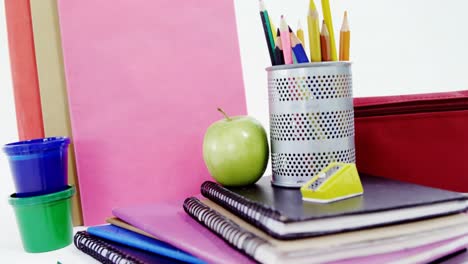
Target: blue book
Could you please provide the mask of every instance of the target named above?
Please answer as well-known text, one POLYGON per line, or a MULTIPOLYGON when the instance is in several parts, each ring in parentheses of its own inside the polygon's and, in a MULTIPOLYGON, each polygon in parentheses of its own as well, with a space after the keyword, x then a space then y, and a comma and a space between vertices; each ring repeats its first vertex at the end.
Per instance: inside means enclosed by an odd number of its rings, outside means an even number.
POLYGON ((200 264, 205 263, 204 261, 198 258, 176 248, 164 242, 138 234, 134 232, 112 225, 101 225, 103 226, 88 227, 87 232, 92 235, 98 237, 117 243, 163 256, 174 259, 189 263, 200 264))

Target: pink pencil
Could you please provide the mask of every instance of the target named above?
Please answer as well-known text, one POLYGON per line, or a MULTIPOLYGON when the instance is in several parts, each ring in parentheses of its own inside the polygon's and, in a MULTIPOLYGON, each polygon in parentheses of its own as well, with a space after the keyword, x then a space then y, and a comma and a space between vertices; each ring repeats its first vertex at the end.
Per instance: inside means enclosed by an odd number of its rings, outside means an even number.
POLYGON ((281 39, 283 50, 285 64, 293 64, 293 60, 292 56, 291 45, 290 33, 288 25, 285 20, 284 16, 282 14, 280 25, 281 39))

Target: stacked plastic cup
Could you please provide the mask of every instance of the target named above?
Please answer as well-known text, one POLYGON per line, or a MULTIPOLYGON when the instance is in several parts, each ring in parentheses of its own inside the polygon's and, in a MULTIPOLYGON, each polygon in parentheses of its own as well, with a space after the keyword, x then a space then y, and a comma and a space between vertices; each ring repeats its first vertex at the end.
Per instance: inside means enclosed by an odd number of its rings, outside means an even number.
POLYGON ((68 147, 71 141, 65 137, 52 137, 11 143, 4 146, 3 150, 7 155, 16 190, 9 198, 9 202, 14 209, 19 230, 21 235, 23 246, 26 252, 35 253, 49 251, 62 248, 72 243, 71 198, 75 191, 74 187, 68 185, 68 147))

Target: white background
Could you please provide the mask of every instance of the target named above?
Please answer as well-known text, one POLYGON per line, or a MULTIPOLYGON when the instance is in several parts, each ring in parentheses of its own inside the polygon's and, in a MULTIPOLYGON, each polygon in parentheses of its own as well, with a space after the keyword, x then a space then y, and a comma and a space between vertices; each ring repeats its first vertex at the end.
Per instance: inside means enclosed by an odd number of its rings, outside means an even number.
MULTIPOLYGON (((358 96, 401 94, 468 89, 468 79, 467 68, 468 54, 466 50, 468 46, 466 11, 468 7, 468 1, 400 0, 331 0, 336 37, 338 37, 343 11, 348 10, 352 34, 351 57, 353 62, 354 94, 358 96)), ((244 81, 246 90, 248 112, 268 127, 268 105, 265 67, 269 66, 269 59, 260 21, 257 0, 235 0, 244 81)), ((30 254, 22 253, 21 243, 14 218, 13 212, 7 202, 7 197, 15 190, 4 155, 0 154, 0 255, 3 261, 10 263, 56 263, 57 259, 64 263, 72 263, 92 261, 89 257, 77 253, 71 246, 63 250, 42 254, 30 254)), ((16 124, 8 52, 3 3, 0 7, 0 145, 17 140, 16 124)), ((277 26, 280 14, 284 14, 292 28, 296 29, 299 17, 305 29, 308 0, 268 0, 267 7, 277 26)), ((316 2, 320 10, 320 2, 316 2)))

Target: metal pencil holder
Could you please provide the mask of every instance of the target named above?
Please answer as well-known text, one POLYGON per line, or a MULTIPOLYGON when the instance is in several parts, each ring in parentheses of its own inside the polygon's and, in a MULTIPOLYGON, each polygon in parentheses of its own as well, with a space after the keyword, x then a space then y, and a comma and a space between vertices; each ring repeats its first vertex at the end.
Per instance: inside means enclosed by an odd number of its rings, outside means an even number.
POLYGON ((268 76, 271 152, 273 173, 272 182, 275 186, 292 187, 300 187, 332 162, 355 163, 354 126, 351 63, 347 62, 323 62, 315 63, 275 66, 267 68, 268 76))

